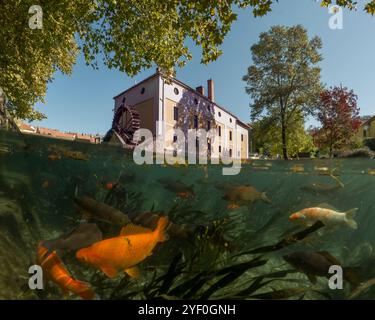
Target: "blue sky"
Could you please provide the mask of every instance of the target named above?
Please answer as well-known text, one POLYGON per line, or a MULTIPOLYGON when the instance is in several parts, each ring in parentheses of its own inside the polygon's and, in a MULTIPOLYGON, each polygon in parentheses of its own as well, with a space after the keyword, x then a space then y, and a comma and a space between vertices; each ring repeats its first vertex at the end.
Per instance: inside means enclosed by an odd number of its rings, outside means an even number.
MULTIPOLYGON (((251 62, 250 46, 258 40, 259 33, 267 30, 273 25, 290 25, 301 24, 308 30, 310 37, 316 35, 322 38, 323 44, 322 52, 324 60, 320 65, 322 69, 322 81, 328 86, 342 84, 354 90, 359 97, 358 101, 362 114, 375 114, 375 42, 372 34, 375 29, 375 18, 361 10, 354 12, 344 11, 343 30, 333 30, 329 28, 328 23, 330 16, 326 8, 322 8, 313 0, 281 0, 278 4, 274 4, 272 12, 262 18, 253 18, 250 8, 238 11, 238 19, 227 36, 222 47, 224 53, 218 60, 207 65, 200 64, 200 48, 191 45, 193 60, 182 69, 177 69, 177 78, 193 87, 206 84, 207 79, 213 78, 215 82, 215 94, 217 102, 231 111, 243 121, 249 122, 249 97, 245 92, 245 83, 241 80, 251 62)), ((33 122, 37 125, 69 131, 104 134, 110 127, 112 119, 113 97, 117 94, 153 73, 155 68, 147 70, 132 78, 116 70, 109 70, 103 67, 96 71, 86 65, 80 55, 71 76, 64 75, 57 73, 53 82, 49 84, 45 104, 37 103, 36 108, 46 114, 48 118, 40 122, 33 122)))

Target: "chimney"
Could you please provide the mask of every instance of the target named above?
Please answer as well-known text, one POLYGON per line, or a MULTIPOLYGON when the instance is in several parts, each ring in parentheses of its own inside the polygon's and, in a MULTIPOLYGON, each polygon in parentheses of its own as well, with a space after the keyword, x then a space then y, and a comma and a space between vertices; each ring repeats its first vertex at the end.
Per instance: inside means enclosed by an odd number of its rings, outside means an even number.
POLYGON ((196 86, 196 91, 202 95, 204 95, 204 87, 202 86, 198 86, 197 88, 196 86))
POLYGON ((207 80, 208 94, 208 98, 213 102, 215 101, 214 88, 214 81, 212 79, 208 79, 210 80, 207 80))

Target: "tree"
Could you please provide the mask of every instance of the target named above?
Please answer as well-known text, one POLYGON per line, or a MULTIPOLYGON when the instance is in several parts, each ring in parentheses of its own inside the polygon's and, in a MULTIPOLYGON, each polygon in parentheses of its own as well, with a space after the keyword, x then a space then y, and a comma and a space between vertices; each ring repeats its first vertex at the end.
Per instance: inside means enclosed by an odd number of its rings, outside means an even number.
MULTIPOLYGON (((202 48, 202 63, 207 63, 218 58, 221 53, 220 46, 237 16, 234 9, 239 8, 252 7, 254 16, 262 16, 271 10, 272 0, 237 0, 215 1, 167 0, 131 0, 127 1, 111 0, 41 0, 37 2, 43 11, 43 29, 30 29, 28 23, 33 14, 29 14, 29 8, 36 3, 32 0, 1 0, 0 5, 0 85, 11 102, 10 110, 16 117, 30 120, 44 118, 43 114, 32 108, 37 101, 43 101, 48 83, 52 81, 54 73, 58 70, 65 74, 70 74, 78 53, 82 51, 88 64, 97 67, 103 56, 106 67, 117 68, 131 76, 155 64, 163 70, 171 70, 175 65, 183 66, 192 56, 185 42, 190 38, 194 43, 202 48)), ((337 0, 340 5, 349 7, 353 1, 345 0, 337 0)), ((326 5, 332 1, 322 1, 326 5)))
POLYGON ((265 117, 270 124, 280 129, 283 159, 288 159, 288 144, 287 133, 297 117, 304 117, 314 112, 319 94, 322 88, 320 81, 320 68, 315 65, 323 59, 318 51, 322 45, 320 38, 316 37, 309 40, 306 30, 302 26, 298 25, 293 27, 275 26, 268 31, 260 34, 259 41, 251 47, 253 63, 249 68, 243 79, 247 83, 246 90, 252 100, 250 104, 252 121, 265 117))
POLYGON ((353 91, 341 86, 336 86, 321 92, 318 107, 317 118, 321 125, 319 128, 315 128, 313 132, 314 140, 316 145, 321 148, 327 148, 331 158, 334 150, 341 148, 350 142, 352 138, 359 129, 361 122, 359 115, 360 108, 357 105, 357 97, 353 91))
MULTIPOLYGON (((261 148, 268 151, 273 155, 282 154, 283 146, 281 139, 281 130, 280 126, 276 126, 266 118, 264 118, 252 124, 253 130, 253 141, 255 142, 255 146, 258 150, 261 148)), ((304 130, 304 118, 300 115, 297 114, 288 128, 286 135, 287 139, 287 146, 290 156, 295 157, 300 153, 305 152, 310 152, 315 149, 311 135, 304 130)))

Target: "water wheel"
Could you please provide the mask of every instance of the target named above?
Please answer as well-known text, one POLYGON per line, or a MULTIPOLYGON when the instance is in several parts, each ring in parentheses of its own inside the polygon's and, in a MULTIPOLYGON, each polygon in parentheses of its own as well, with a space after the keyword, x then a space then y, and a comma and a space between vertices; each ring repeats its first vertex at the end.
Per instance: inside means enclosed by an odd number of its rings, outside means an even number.
POLYGON ((114 131, 118 136, 120 136, 122 141, 126 144, 126 147, 131 147, 137 145, 133 141, 133 137, 135 132, 141 127, 141 122, 139 114, 137 110, 132 106, 122 104, 115 112, 114 117, 112 123, 112 127, 110 131, 109 131, 103 141, 109 140, 114 131))

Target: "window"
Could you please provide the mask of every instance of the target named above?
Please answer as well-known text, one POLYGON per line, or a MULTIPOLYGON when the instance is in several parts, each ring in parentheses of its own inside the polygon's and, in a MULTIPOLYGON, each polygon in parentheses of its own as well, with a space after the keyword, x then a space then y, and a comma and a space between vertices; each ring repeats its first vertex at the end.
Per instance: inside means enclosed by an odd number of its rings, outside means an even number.
POLYGON ((218 126, 218 134, 220 138, 221 136, 221 126, 218 126))
POLYGON ((122 102, 123 103, 125 103, 126 99, 127 98, 123 97, 122 102))
POLYGON ((174 135, 173 137, 173 141, 174 143, 177 142, 177 135, 174 135))
POLYGON ((232 131, 229 131, 229 140, 232 141, 232 131))
POLYGON ((221 146, 218 147, 219 153, 221 153, 221 146))
POLYGON ((198 99, 195 98, 194 100, 194 104, 197 105, 198 103, 198 99))
POLYGON ((174 92, 177 96, 179 93, 179 89, 178 88, 174 88, 174 92))
POLYGON ((178 121, 178 108, 176 107, 174 107, 174 120, 177 121, 178 121))
POLYGON ((207 121, 207 130, 208 132, 211 128, 211 122, 209 121, 207 121))
POLYGON ((232 157, 232 149, 229 149, 229 156, 232 157))
POLYGON ((210 106, 209 104, 207 107, 208 112, 209 111, 210 112, 211 111, 210 106))
POLYGON ((194 115, 194 128, 197 129, 198 127, 198 116, 196 115, 194 115))
POLYGON ((221 112, 218 112, 218 116, 221 117, 221 112))
POLYGON ((145 93, 145 89, 144 86, 141 90, 141 94, 144 94, 145 93))
POLYGON ((228 119, 230 120, 230 123, 232 123, 232 118, 228 119))
POLYGON ((368 135, 369 131, 370 128, 369 125, 365 125, 363 129, 363 135, 365 139, 368 135))
POLYGON ((241 134, 241 141, 243 141, 243 134, 241 134))
POLYGON ((177 157, 177 150, 173 150, 173 157, 177 157))

